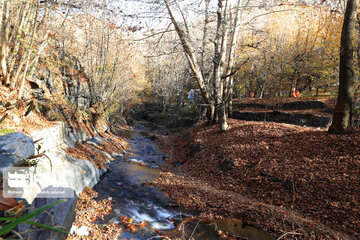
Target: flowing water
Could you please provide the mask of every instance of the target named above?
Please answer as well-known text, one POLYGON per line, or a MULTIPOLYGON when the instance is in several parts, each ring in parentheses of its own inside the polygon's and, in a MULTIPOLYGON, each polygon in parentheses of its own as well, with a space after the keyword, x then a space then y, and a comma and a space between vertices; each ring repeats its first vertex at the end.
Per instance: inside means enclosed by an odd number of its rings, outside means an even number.
POLYGON ((123 132, 129 143, 130 149, 115 161, 111 162, 109 166, 109 170, 94 188, 99 194, 98 199, 112 199, 113 213, 106 215, 105 220, 120 223, 123 216, 130 218, 136 223, 146 221, 147 225, 134 232, 124 230, 118 239, 131 239, 133 240, 162 239, 157 237, 160 231, 171 238, 182 237, 188 240, 191 236, 196 239, 203 240, 220 239, 218 232, 220 230, 255 240, 260 239, 274 239, 269 235, 260 229, 253 227, 249 228, 239 221, 230 219, 226 220, 209 222, 205 221, 183 221, 191 216, 191 212, 183 209, 169 206, 174 205, 171 199, 154 187, 145 184, 155 179, 159 174, 159 167, 166 155, 162 154, 155 142, 145 137, 143 133, 149 130, 147 126, 141 124, 130 131, 123 132), (252 233, 247 235, 246 231, 252 233), (177 227, 175 225, 184 227, 177 227))

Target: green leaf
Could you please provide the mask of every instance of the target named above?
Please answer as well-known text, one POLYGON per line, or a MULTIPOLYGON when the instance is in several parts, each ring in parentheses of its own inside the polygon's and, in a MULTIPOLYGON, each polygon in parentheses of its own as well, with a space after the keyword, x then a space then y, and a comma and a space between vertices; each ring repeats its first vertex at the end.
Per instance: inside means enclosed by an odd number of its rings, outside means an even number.
POLYGON ((30 114, 31 111, 35 109, 35 105, 33 100, 27 105, 29 106, 25 114, 25 117, 30 114))
MULTIPOLYGON (((36 226, 51 230, 57 231, 63 233, 68 234, 68 232, 64 230, 57 228, 53 227, 43 224, 27 220, 28 221, 24 221, 24 223, 30 224, 36 226)), ((16 220, 18 218, 8 217, 0 217, 0 221, 10 221, 12 222, 16 220)))
POLYGON ((40 214, 50 208, 56 205, 66 201, 66 199, 62 199, 64 200, 59 200, 46 205, 39 208, 22 216, 18 218, 12 222, 4 226, 0 229, 0 236, 2 236, 6 234, 16 227, 18 225, 40 214))

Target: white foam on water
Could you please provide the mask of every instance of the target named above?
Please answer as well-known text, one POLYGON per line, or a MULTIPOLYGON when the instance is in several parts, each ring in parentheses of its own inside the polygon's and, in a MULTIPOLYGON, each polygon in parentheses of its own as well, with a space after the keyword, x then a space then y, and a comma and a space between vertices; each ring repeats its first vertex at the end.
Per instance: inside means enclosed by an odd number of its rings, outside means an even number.
POLYGON ((174 224, 169 220, 168 219, 164 219, 163 221, 150 222, 150 226, 155 229, 160 230, 167 230, 175 228, 174 224))
POLYGON ((141 222, 143 221, 152 222, 157 220, 153 218, 152 217, 145 213, 140 213, 135 209, 134 209, 130 210, 130 211, 132 215, 132 220, 133 218, 135 222, 141 222))
POLYGON ((163 219, 173 217, 174 215, 173 213, 167 210, 160 207, 161 208, 157 208, 156 211, 157 214, 160 219, 163 219))
POLYGON ((128 160, 131 162, 137 163, 141 163, 143 161, 133 158, 128 160))
POLYGON ((110 222, 117 224, 121 222, 115 217, 111 219, 110 222))

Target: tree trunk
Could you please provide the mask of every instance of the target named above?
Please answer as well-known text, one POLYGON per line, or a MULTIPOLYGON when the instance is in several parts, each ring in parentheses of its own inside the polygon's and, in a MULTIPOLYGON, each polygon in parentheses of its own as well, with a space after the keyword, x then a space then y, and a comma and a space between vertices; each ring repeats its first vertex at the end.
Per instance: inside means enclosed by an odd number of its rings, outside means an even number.
POLYGON ((219 108, 218 106, 218 110, 217 112, 220 130, 221 132, 222 130, 222 132, 227 130, 228 128, 226 113, 226 111, 225 102, 223 102, 219 108))
POLYGON ((180 25, 176 19, 170 6, 169 0, 164 0, 165 4, 170 16, 172 22, 180 40, 186 57, 190 66, 191 69, 198 83, 201 94, 203 99, 206 104, 210 104, 212 101, 204 80, 202 72, 195 55, 195 50, 194 50, 189 37, 188 35, 180 25))
MULTIPOLYGON (((226 71, 226 75, 229 75, 233 69, 237 39, 239 29, 240 17, 239 15, 240 7, 242 4, 242 0, 238 0, 237 3, 235 11, 236 11, 234 21, 233 19, 232 25, 232 29, 230 39, 231 39, 230 52, 229 50, 228 62, 226 71)), ((227 99, 226 110, 227 110, 227 114, 230 118, 232 114, 232 107, 233 91, 234 79, 234 75, 227 77, 226 82, 228 83, 227 86, 227 96, 225 96, 225 99, 227 99)))
MULTIPOLYGON (((358 35, 357 40, 357 47, 356 51, 357 55, 357 66, 359 70, 360 68, 360 36, 359 38, 360 34, 360 19, 358 14, 357 17, 357 23, 356 25, 357 37, 358 35)), ((358 78, 356 80, 357 82, 360 81, 360 76, 358 76, 358 78)))
MULTIPOLYGON (((14 67, 17 61, 23 57, 19 57, 19 52, 22 42, 16 37, 21 35, 21 33, 25 28, 26 23, 31 15, 30 12, 31 7, 29 2, 27 1, 20 5, 21 10, 19 12, 19 16, 18 21, 15 21, 14 26, 14 30, 13 28, 12 34, 9 40, 9 44, 13 44, 12 52, 11 56, 8 57, 9 61, 8 62, 8 67, 9 71, 7 75, 6 83, 11 85, 12 88, 15 88, 17 84, 17 80, 14 76, 16 72, 14 67), (13 81, 10 80, 13 79, 13 81)), ((22 69, 20 68, 19 72, 22 69)))
POLYGON ((339 89, 337 101, 335 109, 333 115, 333 120, 331 125, 329 128, 329 133, 346 133, 349 127, 349 123, 350 113, 352 109, 352 104, 354 96, 354 77, 353 48, 353 36, 355 32, 355 23, 357 14, 358 4, 358 0, 348 0, 345 13, 344 20, 341 37, 340 54, 340 61, 339 84, 339 89))
POLYGON ((211 104, 208 108, 208 119, 209 121, 213 121, 215 118, 215 108, 214 104, 211 104))
POLYGON ((205 0, 205 17, 204 22, 203 39, 202 47, 201 58, 201 68, 204 69, 205 52, 206 48, 207 34, 208 30, 209 16, 209 6, 210 0, 205 0))
POLYGON ((219 125, 220 131, 226 131, 228 126, 226 120, 226 112, 225 103, 223 97, 224 85, 222 81, 222 74, 223 70, 224 60, 226 56, 226 48, 225 43, 227 38, 226 23, 227 19, 226 18, 226 12, 228 5, 228 0, 225 0, 225 6, 223 0, 218 0, 217 21, 217 29, 214 44, 214 95, 216 107, 216 115, 219 125))
POLYGON ((35 37, 35 32, 37 28, 37 23, 39 7, 39 2, 36 3, 35 12, 35 17, 33 22, 31 35, 29 43, 29 48, 26 52, 27 57, 26 58, 26 62, 25 68, 23 74, 20 79, 20 88, 18 94, 18 99, 21 99, 23 94, 26 77, 28 70, 30 62, 31 56, 31 51, 35 37))
POLYGON ((3 0, 1 1, 2 13, 3 11, 2 16, 1 35, 1 39, 0 60, 0 68, 2 76, 2 80, 7 84, 8 84, 7 79, 8 72, 7 67, 8 47, 8 43, 9 19, 9 11, 8 4, 7 0, 3 0))
POLYGON ((227 112, 229 117, 232 117, 233 107, 233 93, 234 95, 233 90, 234 80, 234 76, 231 76, 230 79, 230 83, 229 92, 227 108, 228 108, 227 112))

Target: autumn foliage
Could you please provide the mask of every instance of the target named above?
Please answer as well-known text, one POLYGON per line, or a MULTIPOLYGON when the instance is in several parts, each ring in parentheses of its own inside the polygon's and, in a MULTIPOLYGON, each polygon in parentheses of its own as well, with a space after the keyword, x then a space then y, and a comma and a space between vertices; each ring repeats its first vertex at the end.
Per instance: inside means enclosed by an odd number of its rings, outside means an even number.
POLYGON ((274 13, 260 19, 266 22, 264 30, 256 29, 249 30, 240 36, 241 39, 237 49, 238 63, 241 64, 246 57, 250 60, 244 65, 239 73, 235 87, 238 94, 242 94, 251 92, 255 92, 256 97, 275 96, 288 96, 293 87, 300 91, 333 85, 338 81, 337 78, 342 17, 339 13, 333 11, 326 7, 308 6, 302 6, 294 7, 290 9, 285 6, 275 9, 274 13))

